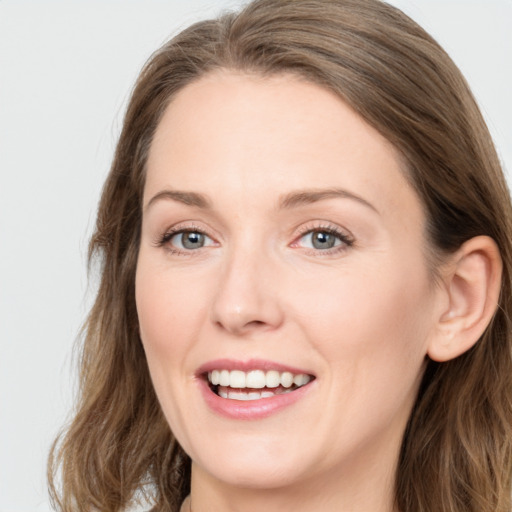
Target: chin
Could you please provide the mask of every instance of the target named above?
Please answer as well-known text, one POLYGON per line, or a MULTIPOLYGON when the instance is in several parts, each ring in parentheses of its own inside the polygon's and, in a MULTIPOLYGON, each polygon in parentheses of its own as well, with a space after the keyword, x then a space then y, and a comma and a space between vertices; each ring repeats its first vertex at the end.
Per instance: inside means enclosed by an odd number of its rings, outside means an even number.
POLYGON ((254 461, 249 461, 244 457, 238 460, 227 460, 224 458, 221 463, 217 462, 212 463, 209 461, 201 461, 196 465, 201 465, 202 470, 210 474, 214 479, 222 482, 227 485, 240 488, 258 490, 283 488, 291 485, 301 480, 304 472, 298 465, 298 461, 288 463, 285 461, 278 461, 273 457, 269 455, 264 460, 254 461))
POLYGON ((257 435, 250 436, 246 433, 240 433, 235 430, 226 433, 226 438, 222 440, 208 438, 206 442, 184 447, 191 456, 195 469, 208 474, 216 480, 228 485, 242 488, 255 489, 272 489, 286 487, 306 478, 309 473, 308 469, 318 467, 318 461, 308 461, 307 451, 304 450, 304 443, 300 443, 289 435, 273 437, 257 435))

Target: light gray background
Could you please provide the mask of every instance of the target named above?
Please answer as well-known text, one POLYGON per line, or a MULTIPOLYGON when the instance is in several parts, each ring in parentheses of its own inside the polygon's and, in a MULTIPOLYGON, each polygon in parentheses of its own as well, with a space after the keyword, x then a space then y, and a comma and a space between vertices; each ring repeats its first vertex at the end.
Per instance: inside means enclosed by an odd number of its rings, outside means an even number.
MULTIPOLYGON (((0 409, 0 512, 50 511, 45 484, 45 462, 50 442, 69 411, 74 383, 72 345, 91 300, 94 283, 87 286, 85 260, 87 241, 93 226, 97 200, 112 155, 129 91, 144 60, 171 34, 197 20, 241 3, 236 0, 116 0, 85 0, 50 1, 0 0, 0 409)), ((393 0, 437 38, 464 72, 487 118, 505 167, 512 172, 512 0, 393 0)))

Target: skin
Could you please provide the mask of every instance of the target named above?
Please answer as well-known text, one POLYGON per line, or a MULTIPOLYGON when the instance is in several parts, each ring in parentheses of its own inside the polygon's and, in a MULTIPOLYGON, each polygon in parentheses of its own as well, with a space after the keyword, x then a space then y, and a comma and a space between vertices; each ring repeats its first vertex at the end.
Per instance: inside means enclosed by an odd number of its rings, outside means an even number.
POLYGON ((136 278, 136 297, 141 335, 156 392, 172 431, 192 460, 192 507, 194 512, 217 511, 392 511, 394 476, 401 440, 425 365, 429 345, 438 334, 437 322, 447 298, 434 283, 426 260, 425 217, 420 200, 405 179, 398 154, 388 142, 335 95, 311 83, 287 75, 268 78, 224 71, 208 75, 179 91, 167 109, 153 139, 147 166, 141 243, 136 278), (304 369, 316 378, 301 399, 269 417, 252 421, 226 418, 210 410, 199 390, 197 371, 202 364, 218 358, 268 360, 304 369), (171 228, 206 233, 204 248, 180 249, 180 234, 160 244, 171 228), (343 195, 283 206, 281 200, 296 191, 345 190, 343 195), (336 228, 350 243, 337 239, 333 250, 314 248, 310 233, 336 228), (157 194, 167 190, 201 193, 211 205, 208 209, 157 194))

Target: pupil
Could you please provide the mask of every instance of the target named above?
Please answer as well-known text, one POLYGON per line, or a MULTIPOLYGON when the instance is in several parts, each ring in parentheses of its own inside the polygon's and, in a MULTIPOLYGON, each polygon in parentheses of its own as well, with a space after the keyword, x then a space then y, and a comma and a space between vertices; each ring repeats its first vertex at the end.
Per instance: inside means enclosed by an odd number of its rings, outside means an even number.
POLYGON ((317 249, 327 249, 332 248, 335 244, 335 238, 332 234, 324 232, 315 232, 313 235, 313 241, 312 239, 313 246, 317 249))
POLYGON ((204 236, 202 233, 192 232, 187 232, 182 234, 182 242, 183 246, 187 249, 196 249, 202 247, 204 244, 204 236))

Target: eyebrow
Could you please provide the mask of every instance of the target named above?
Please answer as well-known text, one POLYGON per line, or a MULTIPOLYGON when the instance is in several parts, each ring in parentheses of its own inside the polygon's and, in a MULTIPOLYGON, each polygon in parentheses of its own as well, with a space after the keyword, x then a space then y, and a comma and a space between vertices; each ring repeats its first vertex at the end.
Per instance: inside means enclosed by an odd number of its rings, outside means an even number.
MULTIPOLYGON (((336 188, 330 188, 328 189, 306 189, 291 192, 281 197, 279 204, 279 209, 290 209, 324 200, 336 198, 348 199, 352 199, 369 208, 375 212, 379 213, 377 209, 369 202, 358 195, 344 189, 336 188)), ((145 211, 156 202, 163 199, 176 201, 188 206, 196 207, 202 209, 212 209, 212 205, 207 196, 196 192, 172 190, 162 190, 151 198, 145 208, 145 211)))
POLYGON ((210 202, 206 196, 195 192, 171 190, 163 190, 150 199, 145 208, 146 210, 157 201, 164 199, 176 201, 186 205, 204 209, 211 209, 212 207, 210 202))
POLYGON ((330 188, 328 189, 310 189, 295 191, 285 195, 280 200, 279 205, 281 209, 289 209, 304 205, 309 204, 328 199, 338 198, 354 200, 376 212, 379 213, 375 206, 360 196, 344 189, 336 188, 330 188))

